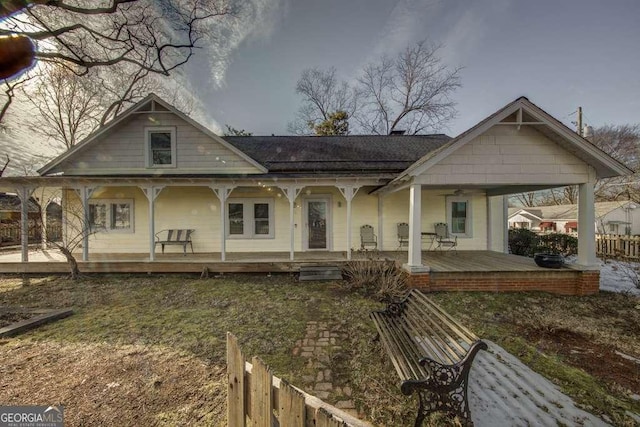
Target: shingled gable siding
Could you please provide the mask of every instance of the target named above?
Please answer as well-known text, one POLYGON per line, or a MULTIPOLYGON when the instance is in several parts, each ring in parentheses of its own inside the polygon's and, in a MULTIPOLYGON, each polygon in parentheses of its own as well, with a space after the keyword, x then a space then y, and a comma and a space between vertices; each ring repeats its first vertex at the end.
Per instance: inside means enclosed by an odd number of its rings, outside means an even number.
POLYGON ((119 173, 128 174, 153 174, 153 168, 147 168, 145 162, 145 128, 156 127, 171 127, 176 129, 177 168, 162 168, 162 174, 181 173, 255 173, 259 172, 254 166, 195 127, 173 114, 167 113, 151 114, 136 114, 103 137, 93 142, 79 153, 52 170, 50 173, 63 172, 69 175, 75 174, 94 175, 119 173))
POLYGON ((519 131, 516 126, 507 126, 497 125, 450 155, 416 178, 416 182, 424 184, 462 185, 470 183, 484 184, 490 183, 510 185, 525 184, 576 184, 588 181, 588 165, 540 133, 532 126, 522 126, 519 131))

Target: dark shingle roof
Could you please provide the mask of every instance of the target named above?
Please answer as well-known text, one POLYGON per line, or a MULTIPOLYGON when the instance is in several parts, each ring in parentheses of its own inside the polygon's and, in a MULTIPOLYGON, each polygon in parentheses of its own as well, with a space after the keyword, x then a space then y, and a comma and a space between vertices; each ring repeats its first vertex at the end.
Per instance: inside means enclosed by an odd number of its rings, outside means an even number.
MULTIPOLYGON (((21 203, 20 199, 17 195, 2 193, 0 193, 0 211, 5 212, 21 212, 21 203)), ((29 199, 28 208, 28 212, 39 212, 39 209, 36 203, 31 199, 29 199)))
POLYGON ((285 172, 329 172, 370 171, 399 173, 426 154, 447 143, 451 138, 442 134, 433 135, 398 135, 386 136, 368 135, 334 136, 229 136, 224 139, 266 167, 270 173, 285 172))

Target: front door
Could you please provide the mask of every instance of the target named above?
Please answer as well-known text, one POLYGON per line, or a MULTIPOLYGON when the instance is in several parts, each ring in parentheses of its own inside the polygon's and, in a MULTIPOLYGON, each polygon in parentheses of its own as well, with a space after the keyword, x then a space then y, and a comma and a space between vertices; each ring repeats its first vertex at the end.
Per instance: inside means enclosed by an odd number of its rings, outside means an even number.
POLYGON ((304 204, 305 210, 304 214, 305 222, 305 250, 329 250, 329 200, 324 198, 314 198, 312 199, 306 199, 304 204))

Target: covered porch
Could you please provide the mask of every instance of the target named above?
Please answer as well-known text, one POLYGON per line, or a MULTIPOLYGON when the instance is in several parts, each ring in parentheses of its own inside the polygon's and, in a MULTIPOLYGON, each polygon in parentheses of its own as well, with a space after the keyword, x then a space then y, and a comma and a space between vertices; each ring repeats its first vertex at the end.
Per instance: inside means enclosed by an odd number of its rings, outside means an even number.
MULTIPOLYGON (((555 293, 579 295, 597 291, 599 284, 599 271, 573 264, 557 270, 538 267, 531 258, 484 250, 472 251, 423 251, 422 264, 430 266, 429 275, 409 276, 410 283, 426 291, 456 290, 479 291, 546 291, 555 293)), ((288 252, 256 253, 229 253, 225 261, 221 261, 221 253, 178 254, 158 254, 153 262, 147 255, 138 253, 114 253, 92 254, 89 260, 78 262, 82 273, 201 273, 207 270, 210 274, 229 273, 297 273, 301 266, 313 264, 327 264, 343 266, 348 262, 346 252, 296 252, 295 261, 290 261, 288 252)), ((66 273, 68 268, 63 255, 55 250, 34 250, 29 253, 30 263, 21 262, 21 252, 0 253, 0 273, 24 273, 35 274, 66 273)), ((353 252, 353 260, 396 261, 399 265, 406 261, 407 251, 353 252)))

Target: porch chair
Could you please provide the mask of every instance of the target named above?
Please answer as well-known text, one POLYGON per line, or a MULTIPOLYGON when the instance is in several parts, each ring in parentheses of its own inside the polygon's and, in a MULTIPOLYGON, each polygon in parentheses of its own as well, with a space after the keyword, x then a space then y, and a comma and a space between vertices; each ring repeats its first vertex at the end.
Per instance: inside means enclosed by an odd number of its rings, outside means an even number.
POLYGON ((450 251, 452 249, 457 252, 457 236, 453 236, 449 234, 448 227, 447 223, 437 223, 434 225, 435 229, 436 239, 437 245, 436 250, 440 249, 441 250, 446 246, 450 251))
POLYGON ((368 247, 372 247, 375 251, 377 248, 377 237, 374 233, 374 228, 370 225, 363 225, 360 229, 361 245, 361 249, 365 251, 368 247))
POLYGON ((398 250, 399 250, 404 246, 408 247, 409 243, 409 226, 408 224, 403 222, 404 223, 398 223, 397 226, 397 234, 399 246, 398 245, 398 250))

